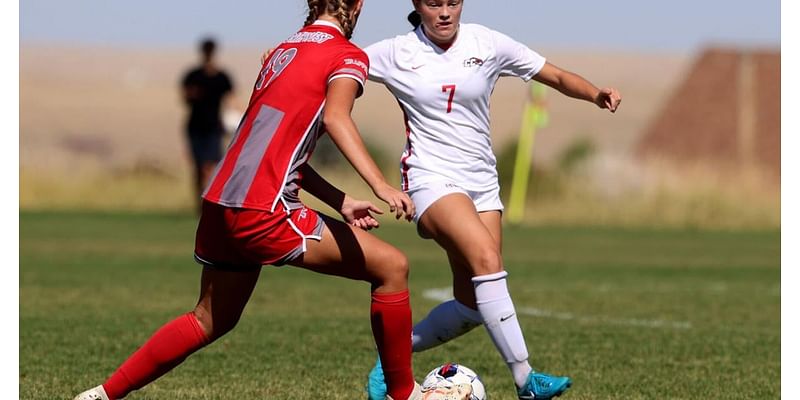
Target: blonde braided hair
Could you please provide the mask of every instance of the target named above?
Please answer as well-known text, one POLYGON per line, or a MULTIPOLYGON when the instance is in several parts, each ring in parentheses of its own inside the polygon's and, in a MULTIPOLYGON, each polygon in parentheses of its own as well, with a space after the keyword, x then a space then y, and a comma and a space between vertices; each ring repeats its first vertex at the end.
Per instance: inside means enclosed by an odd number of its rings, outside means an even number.
POLYGON ((306 19, 304 25, 305 26, 311 25, 313 22, 317 20, 320 14, 320 7, 325 0, 307 0, 308 8, 309 9, 307 18, 306 19))
POLYGON ((350 17, 350 9, 355 4, 355 0, 307 0, 309 11, 304 26, 308 26, 318 19, 321 14, 328 14, 336 18, 342 27, 344 35, 349 39, 352 35, 354 28, 354 22, 350 17))

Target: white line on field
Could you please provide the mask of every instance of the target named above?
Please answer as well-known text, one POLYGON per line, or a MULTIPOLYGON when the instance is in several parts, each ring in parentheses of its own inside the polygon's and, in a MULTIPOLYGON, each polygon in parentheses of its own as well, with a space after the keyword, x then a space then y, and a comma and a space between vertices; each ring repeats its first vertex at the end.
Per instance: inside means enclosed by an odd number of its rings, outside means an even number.
MULTIPOLYGON (((654 320, 630 318, 618 318, 602 316, 584 316, 563 312, 557 312, 527 307, 517 307, 517 313, 524 315, 542 318, 548 318, 569 321, 576 321, 584 323, 602 323, 614 325, 632 326, 648 328, 691 329, 691 322, 679 321, 673 321, 654 319, 654 320)), ((423 292, 424 297, 431 300, 442 301, 447 301, 453 298, 451 288, 438 288, 428 289, 423 292)))

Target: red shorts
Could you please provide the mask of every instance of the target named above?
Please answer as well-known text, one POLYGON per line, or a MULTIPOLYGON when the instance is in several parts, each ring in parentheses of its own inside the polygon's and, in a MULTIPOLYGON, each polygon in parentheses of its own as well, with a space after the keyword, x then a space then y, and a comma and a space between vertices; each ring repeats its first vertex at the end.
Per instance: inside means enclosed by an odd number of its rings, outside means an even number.
POLYGON ((321 240, 321 236, 324 226, 323 220, 316 211, 304 207, 287 211, 280 202, 274 212, 259 210, 227 207, 207 201, 203 201, 202 212, 196 235, 195 258, 199 263, 220 269, 241 270, 255 269, 267 264, 282 265, 305 253, 307 239, 321 240))

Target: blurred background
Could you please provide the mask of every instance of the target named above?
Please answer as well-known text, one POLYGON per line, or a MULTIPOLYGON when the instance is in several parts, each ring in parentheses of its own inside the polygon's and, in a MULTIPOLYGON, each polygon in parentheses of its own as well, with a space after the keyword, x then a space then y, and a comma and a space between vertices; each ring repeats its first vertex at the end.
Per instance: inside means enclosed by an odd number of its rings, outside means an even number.
MULTIPOLYGON (((532 158, 521 223, 529 224, 616 225, 727 228, 771 228, 780 227, 780 1, 743 0, 678 1, 659 3, 624 0, 612 2, 532 2, 523 0, 466 1, 463 22, 477 22, 507 34, 547 57, 550 62, 586 77, 596 85, 618 87, 625 100, 615 116, 549 90, 537 101, 548 121, 537 129, 530 151, 532 158)), ((305 1, 237 1, 235 5, 213 1, 127 2, 44 0, 20 3, 20 208, 24 210, 60 209, 193 211, 195 200, 184 130, 188 111, 181 97, 180 82, 186 70, 198 63, 198 41, 209 36, 218 40, 218 62, 231 76, 235 90, 226 115, 233 119, 245 108, 263 51, 298 29, 305 18, 305 1)), ((390 179, 399 183, 397 164, 405 140, 402 116, 392 96, 382 87, 370 83, 353 114, 372 152, 390 179)), ((519 79, 501 78, 492 97, 492 134, 507 205, 522 124, 526 115, 529 87, 519 79)), ((363 46, 410 30, 404 16, 412 9, 410 1, 367 1, 353 41, 363 46)), ((337 184, 361 196, 371 195, 333 148, 323 143, 312 162, 337 184)))
MULTIPOLYGON (((530 46, 556 65, 582 75, 600 87, 617 87, 625 100, 616 114, 512 78, 500 78, 492 97, 492 135, 508 217, 504 237, 504 264, 515 278, 509 281, 536 369, 570 374, 577 384, 567 395, 573 399, 686 399, 777 398, 792 385, 780 386, 787 359, 780 356, 794 341, 780 339, 793 307, 782 306, 782 286, 792 269, 781 270, 783 229, 781 225, 781 3, 777 0, 572 1, 466 0, 463 21, 484 24, 530 46)), ((305 1, 173 1, 35 0, 19 2, 19 306, 8 312, 19 312, 19 399, 65 398, 97 383, 163 322, 197 301, 197 269, 191 260, 196 220, 192 162, 186 139, 187 108, 181 87, 186 72, 200 63, 199 43, 208 36, 217 40, 217 64, 230 75, 234 90, 224 106, 226 125, 234 125, 247 103, 263 52, 296 31, 305 20, 305 1)), ((331 399, 351 399, 364 395, 362 377, 374 361, 374 344, 363 315, 368 299, 363 282, 342 281, 295 268, 266 268, 239 328, 131 398, 317 398, 318 381, 336 384, 331 399)), ((419 239, 412 226, 384 217, 376 234, 410 256, 413 313, 417 319, 450 294, 451 278, 446 256, 433 241, 419 239)), ((401 112, 386 88, 370 83, 353 113, 372 154, 390 180, 399 183, 398 162, 405 138, 401 112)), ((416 375, 453 358, 480 372, 494 399, 515 399, 504 365, 485 334, 475 333, 414 357, 416 375)), ((352 41, 361 46, 407 32, 411 0, 368 0, 352 41)), ((322 140, 311 162, 325 177, 357 197, 375 198, 328 141, 322 140)), ((307 197, 308 203, 330 214, 326 207, 307 197)))

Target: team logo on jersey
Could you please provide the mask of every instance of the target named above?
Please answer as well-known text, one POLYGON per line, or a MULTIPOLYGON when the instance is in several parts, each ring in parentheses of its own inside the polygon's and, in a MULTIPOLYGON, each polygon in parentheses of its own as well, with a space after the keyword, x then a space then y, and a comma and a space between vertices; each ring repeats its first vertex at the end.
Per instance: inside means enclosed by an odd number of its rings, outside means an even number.
POLYGON ((463 65, 468 68, 472 67, 481 66, 482 66, 484 62, 482 59, 475 57, 471 57, 468 59, 464 60, 463 65))
POLYGON ((367 65, 363 62, 359 60, 350 58, 347 58, 343 60, 346 65, 354 65, 361 68, 362 70, 367 71, 368 71, 368 69, 367 65))
POLYGON ((290 43, 315 43, 320 44, 324 42, 334 38, 334 36, 328 33, 322 32, 298 32, 288 38, 285 42, 290 43))

